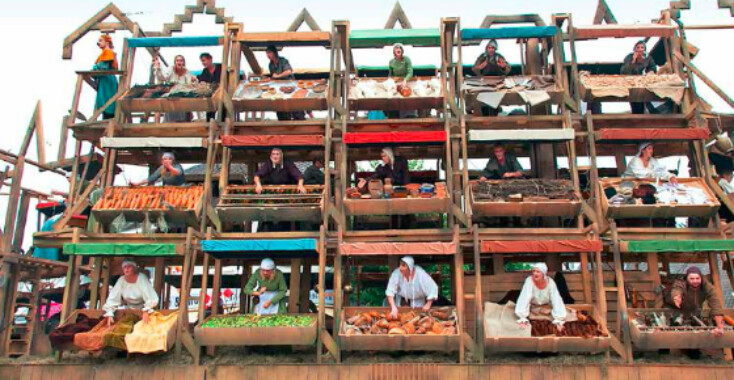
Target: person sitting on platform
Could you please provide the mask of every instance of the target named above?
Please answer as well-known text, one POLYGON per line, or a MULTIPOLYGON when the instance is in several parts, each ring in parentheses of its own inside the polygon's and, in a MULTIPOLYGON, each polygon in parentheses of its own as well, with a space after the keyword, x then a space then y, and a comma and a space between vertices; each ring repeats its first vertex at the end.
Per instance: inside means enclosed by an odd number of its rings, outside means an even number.
MULTIPOLYGON (((153 59, 153 73, 158 83, 167 83, 175 85, 189 85, 197 83, 197 79, 186 67, 186 63, 185 58, 181 55, 176 55, 174 58, 174 67, 169 71, 164 72, 160 66, 160 62, 157 55, 153 59)), ((166 122, 189 122, 194 118, 190 112, 167 112, 165 115, 166 122)))
MULTIPOLYGON (((411 59, 404 54, 404 46, 399 43, 393 44, 393 57, 388 64, 388 76, 394 79, 399 90, 402 86, 407 86, 407 82, 413 78, 413 67, 411 59)), ((384 112, 388 118, 401 118, 416 117, 418 113, 414 110, 390 110, 384 112)))
MULTIPOLYGON (((93 70, 118 70, 119 67, 117 59, 113 50, 114 46, 111 37, 107 34, 103 34, 98 40, 97 45, 102 51, 95 63, 93 70)), ((118 82, 115 75, 102 75, 94 77, 97 85, 97 91, 94 109, 97 110, 106 104, 118 91, 118 82)), ((114 117, 115 111, 115 101, 102 111, 103 119, 110 119, 114 117)))
POLYGON ((112 325, 115 311, 123 304, 128 308, 142 310, 142 319, 145 324, 149 321, 149 315, 159 303, 159 297, 146 275, 140 272, 138 265, 133 260, 124 260, 122 263, 122 270, 123 274, 117 281, 110 293, 103 307, 104 315, 107 319, 108 325, 112 325))
POLYGON ((376 179, 385 180, 386 178, 390 178, 393 185, 401 186, 408 183, 408 171, 407 160, 398 157, 396 158, 392 148, 383 148, 381 152, 381 157, 382 163, 377 166, 373 175, 366 179, 363 178, 359 180, 357 187, 360 189, 364 189, 366 184, 371 180, 376 179))
POLYGON ((515 308, 515 313, 518 318, 518 322, 522 328, 526 328, 530 326, 529 318, 531 313, 531 309, 546 305, 551 305, 551 315, 553 319, 552 323, 556 326, 559 332, 563 331, 565 320, 567 315, 567 311, 565 305, 555 282, 547 275, 548 269, 546 263, 539 263, 532 266, 532 271, 530 276, 526 278, 515 308))
POLYGON ((721 170, 719 174, 719 179, 718 184, 721 188, 724 194, 734 194, 734 186, 732 183, 733 174, 732 170, 721 170))
POLYGON ((261 165, 254 177, 255 190, 258 195, 263 192, 262 184, 271 185, 290 185, 297 184, 297 188, 300 193, 305 194, 306 190, 304 186, 304 180, 301 173, 294 163, 286 160, 283 156, 283 151, 279 148, 272 148, 269 161, 261 165))
POLYGON ((247 295, 259 297, 259 301, 252 312, 263 315, 282 314, 287 312, 285 299, 287 288, 284 275, 281 271, 277 269, 273 260, 269 258, 265 258, 261 262, 260 268, 256 270, 254 274, 250 276, 244 290, 247 295))
POLYGON ((312 160, 312 165, 308 166, 303 174, 304 182, 305 185, 324 185, 325 181, 325 175, 323 171, 324 166, 323 157, 317 157, 312 160))
POLYGON ((416 265, 413 256, 405 256, 401 260, 398 268, 393 271, 391 275, 385 292, 391 311, 393 318, 397 317, 398 311, 398 306, 408 306, 414 308, 420 308, 424 311, 428 311, 431 307, 434 301, 438 299, 438 286, 431 276, 421 267, 416 265))
POLYGON ((707 303, 716 326, 712 333, 715 336, 719 337, 723 335, 724 328, 723 307, 723 303, 717 292, 716 288, 709 282, 703 279, 701 271, 698 267, 692 266, 685 271, 685 280, 675 280, 669 291, 665 292, 665 302, 669 307, 680 310, 686 315, 699 317, 705 301, 707 303))
MULTIPOLYGON (((294 71, 288 60, 284 57, 280 57, 277 47, 273 45, 269 45, 266 49, 266 54, 269 61, 269 70, 271 79, 280 80, 295 80, 294 71)), ((278 120, 305 120, 305 111, 295 111, 293 112, 276 112, 278 120)))
POLYGON ((623 177, 646 178, 650 178, 677 183, 677 179, 672 173, 668 172, 666 168, 653 157, 654 146, 652 142, 644 142, 638 145, 638 152, 629 162, 626 169, 623 174, 623 177))
MULTIPOLYGON (((491 39, 486 45, 484 53, 480 54, 472 68, 472 72, 478 76, 506 76, 511 72, 511 67, 503 56, 497 52, 498 44, 495 39, 491 39)), ((491 107, 487 105, 482 105, 481 111, 483 116, 495 116, 499 114, 499 109, 491 107)))
POLYGON ((493 153, 481 174, 480 181, 504 179, 522 178, 524 176, 523 169, 516 156, 512 153, 506 152, 503 145, 498 143, 493 146, 493 153))
MULTIPOLYGON (((218 85, 221 79, 221 64, 213 64, 213 58, 210 54, 205 52, 200 55, 200 60, 203 67, 201 74, 197 76, 197 80, 200 82, 213 84, 218 85)), ((206 112, 206 120, 208 121, 215 118, 215 112, 206 112)))
MULTIPOLYGON (((645 41, 639 40, 634 46, 634 51, 626 56, 621 67, 621 75, 643 75, 649 72, 657 72, 657 65, 651 56, 647 55, 645 41)), ((642 102, 630 102, 631 109, 633 114, 644 114, 645 112, 646 104, 642 102)), ((650 108, 652 104, 647 104, 648 108, 650 108)))
POLYGON ((162 155, 162 164, 151 176, 144 180, 137 182, 131 182, 130 185, 135 186, 148 185, 153 184, 160 179, 164 186, 181 186, 185 184, 184 168, 175 160, 175 155, 171 152, 167 152, 162 155))

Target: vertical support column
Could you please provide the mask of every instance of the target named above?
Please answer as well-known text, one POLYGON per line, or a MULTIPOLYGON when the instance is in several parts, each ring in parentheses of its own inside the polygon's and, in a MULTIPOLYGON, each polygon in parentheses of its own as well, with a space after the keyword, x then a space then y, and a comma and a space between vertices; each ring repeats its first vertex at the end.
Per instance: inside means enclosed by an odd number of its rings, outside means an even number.
POLYGON ((298 302, 300 298, 301 273, 302 259, 293 259, 291 262, 291 269, 289 289, 288 306, 288 313, 296 313, 299 311, 298 302))
MULTIPOLYGON (((323 341, 322 334, 328 334, 325 323, 325 278, 326 256, 326 241, 325 231, 326 225, 322 225, 319 232, 318 253, 318 268, 319 268, 317 284, 318 292, 318 322, 317 345, 317 363, 321 363, 323 354, 323 341)), ((334 329, 334 335, 338 336, 338 329, 334 329)), ((337 354, 336 360, 339 361, 340 359, 337 354)))
POLYGON ((588 266, 589 266, 588 253, 586 252, 579 252, 580 261, 582 278, 583 283, 582 286, 583 287, 584 303, 590 304, 592 303, 591 286, 591 278, 588 266))
POLYGON ((299 306, 298 313, 309 313, 309 308, 310 292, 312 288, 311 276, 312 270, 313 260, 309 259, 305 259, 303 262, 303 270, 301 275, 300 290, 299 306))
POLYGON ((620 249, 620 244, 616 224, 613 220, 610 224, 612 235, 613 255, 615 271, 615 275, 617 282, 617 300, 618 304, 616 329, 617 333, 624 345, 625 353, 628 362, 632 363, 633 359, 632 354, 631 340, 628 329, 626 318, 628 313, 625 291, 625 285, 623 271, 623 264, 620 249))
POLYGON ((339 332, 341 320, 342 306, 342 266, 341 245, 343 242, 343 231, 341 226, 337 230, 338 238, 338 243, 334 261, 334 325, 333 327, 334 337, 337 343, 338 353, 336 360, 338 364, 341 360, 341 349, 339 336, 339 332))
POLYGON ((478 225, 475 224, 472 229, 475 275, 475 295, 474 299, 475 305, 475 349, 476 355, 475 359, 478 359, 480 364, 484 364, 484 325, 483 306, 481 266, 481 247, 478 232, 478 225))
MULTIPOLYGON (((646 258, 650 280, 652 281, 654 288, 658 288, 661 284, 661 280, 659 270, 658 253, 654 252, 648 252, 646 258)), ((655 302, 655 309, 663 306, 662 299, 658 298, 655 302)))
MULTIPOLYGON (((464 258, 460 242, 458 225, 454 227, 453 241, 456 246, 456 251, 454 255, 454 279, 456 290, 456 296, 455 300, 457 308, 458 320, 457 319, 458 331, 463 331, 465 324, 465 310, 464 306, 465 302, 464 283, 464 268, 463 270, 464 258)), ((465 346, 465 337, 462 332, 460 343, 459 358, 459 362, 463 364, 464 362, 465 346)))
MULTIPOLYGON (((75 255, 70 255, 68 262, 68 266, 66 278, 66 285, 64 289, 61 314, 60 318, 61 322, 64 322, 76 307, 77 298, 76 297, 79 284, 79 273, 78 266, 81 259, 75 255)), ((80 228, 74 228, 72 234, 72 243, 78 243, 80 239, 80 228)))

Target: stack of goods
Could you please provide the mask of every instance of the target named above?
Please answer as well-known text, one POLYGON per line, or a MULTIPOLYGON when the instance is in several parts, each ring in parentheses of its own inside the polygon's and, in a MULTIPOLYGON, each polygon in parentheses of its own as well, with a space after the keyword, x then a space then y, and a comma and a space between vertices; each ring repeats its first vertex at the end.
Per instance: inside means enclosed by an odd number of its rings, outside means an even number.
POLYGON ((550 336, 563 337, 580 337, 585 338, 602 337, 606 337, 607 335, 595 320, 585 312, 576 312, 577 321, 565 322, 563 331, 559 332, 556 326, 550 320, 530 320, 531 328, 531 336, 536 337, 550 336))
POLYGON ((137 85, 132 88, 125 97, 125 99, 136 98, 152 99, 163 98, 204 98, 211 97, 218 87, 218 83, 210 83, 200 82, 193 84, 168 84, 146 85, 137 85))
POLYGON ((168 315, 164 315, 159 312, 155 312, 151 314, 147 323, 140 321, 135 324, 132 332, 124 337, 124 342, 129 353, 149 353, 170 350, 176 340, 177 320, 178 313, 173 313, 168 315))
POLYGON ((106 347, 116 348, 122 350, 126 350, 124 337, 132 331, 136 322, 141 318, 132 313, 123 313, 121 317, 116 319, 110 326, 105 318, 89 331, 82 333, 77 333, 74 337, 74 345, 83 350, 90 351, 99 351, 106 347))
POLYGON ((245 314, 232 314, 228 315, 216 316, 211 318, 202 324, 202 328, 241 328, 264 327, 306 327, 312 325, 315 321, 314 317, 307 315, 267 315, 245 314))
POLYGON ((684 94, 685 83, 678 75, 672 74, 664 74, 648 73, 644 75, 592 75, 588 72, 582 71, 580 74, 580 81, 583 90, 590 91, 593 97, 615 97, 624 98, 630 96, 630 89, 646 89, 661 98, 667 98, 679 104, 684 94))
POLYGON ((353 199, 393 199, 410 198, 414 199, 418 198, 429 199, 433 198, 442 199, 446 199, 446 187, 444 182, 432 184, 425 183, 421 184, 411 183, 404 186, 393 186, 388 180, 385 184, 380 180, 372 180, 366 187, 361 190, 355 187, 348 188, 346 192, 346 197, 353 199), (366 191, 368 194, 362 194, 362 191, 366 191))
POLYGON ((49 339, 51 344, 54 349, 62 349, 65 347, 74 343, 74 337, 78 334, 88 332, 101 323, 102 318, 91 318, 83 314, 79 314, 74 323, 67 324, 54 329, 49 335, 49 339))
POLYGON ((355 78, 351 85, 349 96, 352 99, 388 98, 429 97, 438 97, 442 96, 440 83, 438 78, 414 78, 407 82, 405 86, 398 84, 402 79, 382 78, 355 78))
POLYGON ((93 210, 149 210, 164 211, 178 209, 194 209, 197 203, 203 195, 203 186, 184 187, 170 186, 163 186, 161 187, 141 187, 137 188, 129 187, 111 187, 106 189, 102 198, 94 205, 93 210))
POLYGON ((463 85, 462 90, 476 92, 491 91, 489 92, 506 91, 514 92, 529 91, 548 91, 557 90, 557 85, 554 77, 550 75, 539 75, 537 76, 492 77, 475 77, 467 78, 463 85))
POLYGON ((571 181, 565 180, 533 179, 517 180, 483 181, 473 184, 472 191, 474 199, 478 201, 499 202, 539 202, 551 200, 565 200, 578 201, 579 197, 571 181))
POLYGON ((415 310, 399 313, 397 318, 393 318, 388 311, 365 311, 346 316, 346 320, 341 332, 347 336, 358 335, 457 335, 456 318, 456 312, 451 307, 445 307, 431 310, 427 313, 415 310))
POLYGON ((241 82, 234 93, 233 100, 268 99, 292 99, 315 98, 324 98, 327 87, 326 80, 300 80, 296 81, 284 80, 272 80, 266 79, 262 80, 245 81, 241 82))
POLYGON ((298 190, 296 186, 290 186, 286 185, 280 186, 264 186, 262 191, 259 195, 255 191, 255 187, 250 185, 243 186, 227 186, 225 193, 222 197, 220 205, 255 205, 278 204, 319 204, 323 193, 323 186, 306 186, 306 194, 301 194, 298 190))
MULTIPOLYGON (((695 315, 673 310, 669 311, 652 311, 648 312, 638 311, 634 312, 632 322, 633 327, 643 333, 666 332, 707 332, 714 329, 717 326, 713 322, 695 315)), ((724 332, 734 332, 734 319, 728 316, 724 316, 724 332)))
POLYGON ((658 184, 647 182, 627 181, 623 181, 616 185, 611 185, 604 188, 604 191, 610 205, 649 205, 654 204, 677 205, 694 205, 711 204, 715 202, 708 197, 705 191, 701 188, 693 186, 693 182, 687 185, 681 183, 673 184, 669 182, 658 184))

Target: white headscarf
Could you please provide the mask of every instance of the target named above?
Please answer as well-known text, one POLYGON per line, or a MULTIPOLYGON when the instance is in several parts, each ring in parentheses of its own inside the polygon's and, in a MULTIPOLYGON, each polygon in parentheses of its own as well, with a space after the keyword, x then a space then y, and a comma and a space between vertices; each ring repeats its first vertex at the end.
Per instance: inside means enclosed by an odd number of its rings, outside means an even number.
POLYGON ((388 156, 388 157, 390 161, 389 165, 392 166, 394 165, 394 161, 395 161, 394 157, 394 153, 392 149, 387 147, 382 149, 382 153, 383 153, 388 156))
POLYGON ((415 264, 414 258, 411 256, 405 256, 400 260, 406 264, 411 272, 413 271, 415 264))
POLYGON ((132 260, 126 259, 122 261, 121 266, 123 268, 127 266, 131 266, 135 269, 137 270, 138 268, 138 266, 136 262, 132 260))
POLYGON ((393 51, 396 48, 400 48, 402 53, 404 54, 404 45, 401 43, 395 43, 393 46, 393 51))
POLYGON ((275 264, 273 260, 269 258, 266 258, 261 261, 261 263, 260 268, 266 270, 271 270, 275 269, 275 264))
POLYGON ((534 269, 538 270, 543 273, 544 276, 547 276, 548 270, 548 268, 546 264, 544 263, 537 263, 532 265, 532 269, 534 269))
POLYGON ((644 149, 649 146, 653 145, 653 143, 649 141, 644 141, 646 142, 641 142, 638 146, 637 156, 639 157, 644 149))
POLYGON ((487 48, 491 46, 495 48, 496 49, 498 49, 498 43, 496 39, 490 39, 485 48, 485 52, 487 48))
POLYGON ((169 158, 173 160, 175 160, 175 156, 174 153, 170 152, 165 152, 164 154, 163 152, 162 158, 169 158))

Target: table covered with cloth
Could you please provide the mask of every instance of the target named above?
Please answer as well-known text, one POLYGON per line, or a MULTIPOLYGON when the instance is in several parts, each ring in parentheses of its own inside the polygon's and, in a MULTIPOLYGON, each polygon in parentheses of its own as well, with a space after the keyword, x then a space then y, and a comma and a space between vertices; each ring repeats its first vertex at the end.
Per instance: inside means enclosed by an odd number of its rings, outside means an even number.
POLYGON ((98 325, 103 320, 100 318, 92 318, 80 313, 74 322, 66 325, 60 326, 52 331, 49 335, 50 342, 53 348, 59 350, 64 348, 74 343, 74 337, 78 334, 88 332, 98 325))
POLYGON ((126 350, 124 337, 132 331, 134 324, 141 318, 132 313, 124 313, 110 326, 107 325, 107 321, 105 318, 89 331, 84 333, 79 333, 74 336, 74 343, 78 348, 88 351, 98 351, 108 347, 116 348, 122 350, 126 350))

